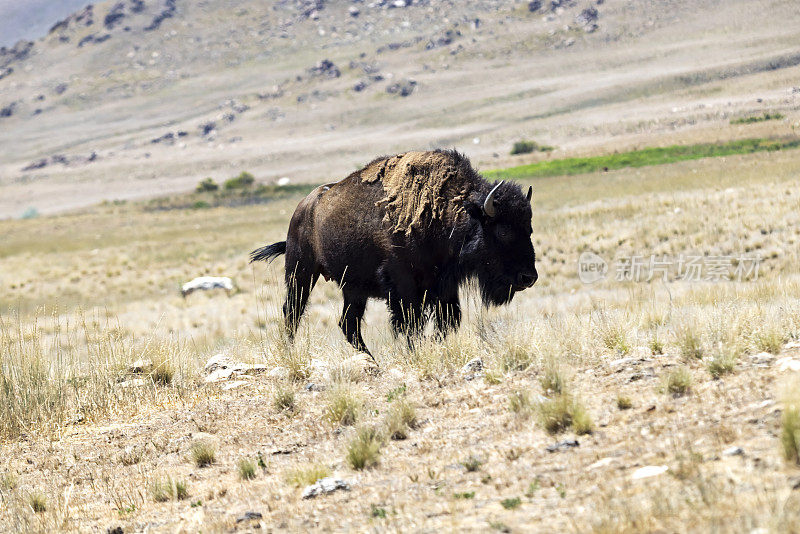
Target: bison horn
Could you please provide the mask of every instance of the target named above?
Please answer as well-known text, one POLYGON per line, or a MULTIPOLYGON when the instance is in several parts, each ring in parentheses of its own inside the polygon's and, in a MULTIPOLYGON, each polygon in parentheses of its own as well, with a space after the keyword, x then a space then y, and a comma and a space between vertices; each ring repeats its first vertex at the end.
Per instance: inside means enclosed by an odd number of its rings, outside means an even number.
POLYGON ((486 215, 491 218, 496 215, 496 211, 494 201, 494 195, 496 191, 503 183, 501 180, 490 192, 486 198, 483 207, 483 209, 486 215))
POLYGON ((530 202, 531 200, 533 191, 532 190, 532 186, 529 186, 529 188, 527 194, 527 201, 530 202))

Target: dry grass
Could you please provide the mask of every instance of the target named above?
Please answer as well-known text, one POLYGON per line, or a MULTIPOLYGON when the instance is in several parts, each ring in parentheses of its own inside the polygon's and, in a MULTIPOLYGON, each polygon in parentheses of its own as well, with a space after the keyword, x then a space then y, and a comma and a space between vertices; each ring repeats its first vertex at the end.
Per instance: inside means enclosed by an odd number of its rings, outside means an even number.
POLYGON ((311 463, 303 465, 299 465, 291 469, 286 475, 286 481, 296 487, 304 487, 315 483, 319 480, 327 477, 331 475, 331 471, 328 466, 318 463, 311 463))
POLYGON ((193 445, 190 450, 191 458, 197 467, 207 467, 213 464, 216 459, 216 448, 213 444, 206 442, 200 442, 193 445))
POLYGON ((0 431, 3 451, 0 521, 14 530, 91 530, 97 525, 163 523, 168 530, 214 530, 210 517, 189 526, 198 498, 208 510, 218 505, 231 525, 240 509, 256 509, 271 523, 302 531, 304 517, 319 512, 319 528, 338 528, 345 516, 355 530, 383 520, 400 530, 488 529, 490 521, 520 531, 535 521, 551 530, 608 531, 790 531, 795 518, 786 481, 796 468, 781 456, 798 425, 786 400, 780 414, 771 405, 780 373, 772 366, 755 366, 750 357, 764 350, 798 358, 782 344, 800 338, 800 278, 796 246, 800 241, 794 159, 757 157, 604 175, 605 179, 543 180, 538 183, 534 225, 541 280, 506 308, 483 310, 476 306, 474 290, 465 289, 463 328, 444 340, 424 338, 412 348, 391 336, 384 306, 369 304, 363 333, 381 366, 381 375, 371 376, 342 366, 352 355, 336 324, 341 313, 338 287, 320 280, 312 296, 306 318, 293 345, 281 338, 282 264, 248 266, 245 252, 262 242, 281 239, 296 198, 256 208, 216 208, 202 212, 143 212, 138 205, 108 206, 67 216, 0 223, 10 237, 0 244, 0 344, 0 431), (581 251, 592 250, 608 260, 632 253, 677 254, 687 250, 730 255, 746 249, 764 256, 759 280, 738 282, 618 282, 612 278, 586 287, 575 278, 575 264, 581 251), (219 351, 246 362, 265 362, 285 372, 246 378, 244 386, 229 391, 203 381, 202 364, 219 351), (242 293, 178 295, 178 283, 199 274, 233 275, 242 293), (291 486, 309 484, 334 472, 352 483, 352 490, 306 503, 291 486), (220 436, 214 462, 200 470, 186 450, 197 430, 220 436), (550 432, 595 432, 567 453, 540 454, 554 440, 550 432), (635 465, 668 465, 673 475, 632 483, 629 477, 635 465), (772 467, 755 471, 738 457, 722 457, 722 446, 737 445, 772 467), (460 367, 477 356, 485 362, 485 376, 465 380, 460 367), (47 511, 34 514, 26 497, 36 490, 48 496, 47 511), (168 473, 156 500, 146 473, 168 473), (140 358, 153 361, 152 371, 132 373, 129 365, 140 358), (672 399, 658 392, 661 377, 668 395, 691 388, 692 397, 672 399), (520 507, 505 510, 500 501, 524 494, 520 507), (25 223, 24 231, 41 238, 25 245, 15 226, 25 223), (54 313, 36 310, 59 296, 62 307, 54 313), (192 499, 184 498, 174 480, 191 482, 192 499), (686 442, 703 458, 677 457, 686 442), (253 501, 252 494, 275 496, 268 508, 253 501), (388 512, 385 518, 371 516, 371 504, 388 512), (294 469, 305 472, 289 483, 282 478, 294 469), (528 497, 532 472, 542 479, 528 497), (69 240, 88 231, 99 239, 69 240), (732 486, 728 472, 744 483, 732 486))

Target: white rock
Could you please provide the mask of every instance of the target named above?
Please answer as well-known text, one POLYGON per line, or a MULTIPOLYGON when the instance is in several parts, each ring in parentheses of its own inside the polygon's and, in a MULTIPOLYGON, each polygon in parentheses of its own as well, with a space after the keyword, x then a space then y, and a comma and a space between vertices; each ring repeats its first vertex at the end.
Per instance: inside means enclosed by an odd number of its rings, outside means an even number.
POLYGON ((320 495, 328 494, 338 490, 350 491, 350 485, 346 481, 332 477, 327 477, 317 481, 316 483, 306 487, 302 494, 302 499, 308 499, 316 497, 320 495))
POLYGON ((647 466, 636 469, 631 476, 631 480, 637 480, 651 477, 660 475, 666 472, 669 468, 665 465, 661 465, 659 466, 647 466))
POLYGON ((132 373, 138 374, 143 373, 153 367, 153 361, 149 359, 138 359, 131 364, 128 370, 132 373))
POLYGON ((614 459, 610 457, 606 457, 599 460, 590 465, 587 469, 590 470, 596 469, 602 467, 604 467, 611 464, 614 460, 614 459))
POLYGON ((777 360, 775 364, 780 372, 790 371, 795 372, 800 372, 800 360, 796 360, 790 357, 784 357, 777 360))
POLYGON ((231 361, 224 353, 220 353, 213 356, 209 359, 204 367, 204 371, 208 373, 212 372, 219 368, 225 368, 230 367, 231 361))
POLYGON ((276 185, 282 187, 290 184, 291 180, 287 177, 281 177, 276 181, 276 185))
POLYGON ((240 380, 238 381, 234 381, 228 382, 222 386, 223 391, 224 390, 231 390, 242 386, 248 383, 245 381, 240 380))
POLYGON ((776 356, 767 352, 761 352, 750 356, 751 361, 756 364, 768 364, 773 362, 776 356))
POLYGON ((796 350, 800 349, 800 342, 791 342, 787 343, 784 347, 785 350, 796 350))
POLYGON ((475 373, 483 370, 484 366, 482 359, 478 357, 471 360, 464 365, 461 370, 463 374, 471 373, 475 373))
POLYGON ((740 447, 736 446, 732 446, 724 450, 722 453, 725 456, 733 456, 742 455, 744 454, 744 450, 740 447))
POLYGON ((229 379, 233 374, 233 370, 228 368, 219 368, 214 371, 205 377, 205 382, 210 383, 217 382, 229 379))

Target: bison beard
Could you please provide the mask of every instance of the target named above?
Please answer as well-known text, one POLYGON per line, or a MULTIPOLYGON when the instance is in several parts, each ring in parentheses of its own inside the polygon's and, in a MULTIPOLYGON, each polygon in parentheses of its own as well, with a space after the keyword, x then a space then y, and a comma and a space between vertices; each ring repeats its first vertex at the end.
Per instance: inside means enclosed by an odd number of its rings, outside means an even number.
POLYGON ((467 158, 457 152, 439 150, 431 152, 411 152, 391 157, 378 158, 341 181, 319 187, 300 202, 290 222, 287 240, 258 249, 251 254, 251 261, 268 260, 286 253, 285 280, 288 294, 283 308, 286 327, 290 337, 294 335, 310 294, 319 276, 336 281, 343 291, 344 308, 339 324, 348 340, 357 350, 369 353, 361 335, 361 323, 368 298, 382 298, 388 303, 393 331, 406 334, 410 340, 421 331, 430 317, 441 335, 459 326, 462 317, 457 289, 470 278, 477 280, 485 306, 509 303, 515 293, 533 285, 537 279, 534 250, 531 241, 531 189, 525 196, 517 184, 500 182, 491 185, 472 168, 467 158))

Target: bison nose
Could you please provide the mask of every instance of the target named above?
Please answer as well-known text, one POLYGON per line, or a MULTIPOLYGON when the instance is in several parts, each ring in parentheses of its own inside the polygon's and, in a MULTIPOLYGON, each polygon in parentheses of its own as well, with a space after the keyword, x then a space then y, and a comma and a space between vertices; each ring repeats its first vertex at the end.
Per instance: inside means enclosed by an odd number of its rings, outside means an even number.
POLYGON ((534 285, 538 278, 538 274, 535 271, 531 273, 519 273, 517 276, 517 285, 524 287, 530 287, 534 285))

